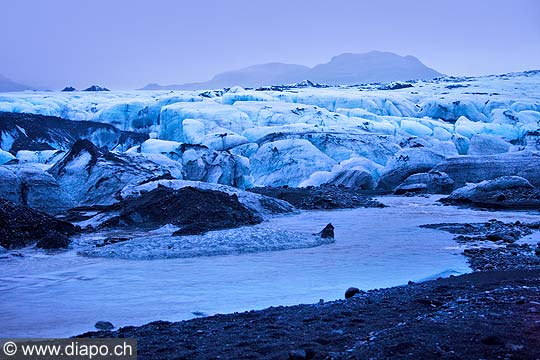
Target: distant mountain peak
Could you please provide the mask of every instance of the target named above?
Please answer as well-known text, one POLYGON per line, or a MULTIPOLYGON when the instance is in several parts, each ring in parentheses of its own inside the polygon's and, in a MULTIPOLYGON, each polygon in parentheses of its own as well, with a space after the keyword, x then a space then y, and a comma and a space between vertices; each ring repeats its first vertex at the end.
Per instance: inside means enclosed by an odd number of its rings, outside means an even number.
POLYGON ((32 90, 32 88, 26 85, 21 84, 14 81, 0 74, 0 92, 15 92, 19 91, 32 90))
POLYGON ((371 51, 364 53, 342 53, 331 58, 329 62, 317 65, 312 68, 302 65, 273 62, 249 66, 241 69, 228 71, 217 74, 210 80, 205 82, 163 86, 156 84, 149 84, 142 90, 175 89, 183 90, 212 89, 235 86, 252 87, 262 87, 266 86, 295 84, 307 79, 319 84, 336 85, 350 85, 366 83, 401 81, 435 78, 444 75, 426 66, 417 58, 411 55, 401 56, 392 52, 376 51, 371 51))

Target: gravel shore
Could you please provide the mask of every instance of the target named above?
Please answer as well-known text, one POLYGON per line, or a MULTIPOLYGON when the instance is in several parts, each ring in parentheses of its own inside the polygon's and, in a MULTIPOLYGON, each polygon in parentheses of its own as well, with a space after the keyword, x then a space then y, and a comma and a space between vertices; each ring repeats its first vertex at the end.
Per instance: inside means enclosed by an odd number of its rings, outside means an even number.
MULTIPOLYGON (((349 299, 288 307, 273 307, 264 310, 213 316, 174 323, 159 321, 138 327, 125 327, 115 331, 101 331, 84 334, 80 337, 137 337, 140 359, 401 359, 540 359, 540 257, 533 246, 514 243, 509 237, 495 240, 496 247, 475 247, 464 252, 475 272, 468 274, 397 287, 360 292, 349 299)), ((460 227, 455 224, 441 224, 435 225, 458 234, 456 240, 460 242, 477 242, 485 235, 482 231, 512 231, 512 224, 492 223, 470 224, 460 227)), ((524 229, 522 224, 517 224, 515 231, 524 229)))

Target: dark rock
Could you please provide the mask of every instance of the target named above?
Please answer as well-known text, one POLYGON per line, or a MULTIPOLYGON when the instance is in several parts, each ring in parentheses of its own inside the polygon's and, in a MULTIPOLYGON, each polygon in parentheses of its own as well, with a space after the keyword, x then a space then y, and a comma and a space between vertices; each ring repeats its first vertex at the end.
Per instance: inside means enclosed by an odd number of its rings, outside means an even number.
POLYGON ((360 291, 359 289, 354 287, 351 287, 347 289, 345 293, 345 298, 347 299, 352 297, 360 293, 360 291))
POLYGON ((203 190, 191 187, 187 187, 176 190, 164 187, 159 187, 143 194, 139 197, 127 199, 111 206, 110 210, 119 211, 119 215, 113 217, 102 224, 101 228, 121 227, 120 228, 140 226, 151 228, 170 224, 182 227, 174 235, 180 236, 198 234, 213 230, 232 228, 240 226, 258 224, 263 219, 253 211, 240 203, 236 194, 230 195, 222 192, 210 190, 203 190))
POLYGON ((49 231, 37 242, 36 247, 44 249, 60 249, 69 247, 70 242, 69 238, 65 235, 54 231, 49 231))
POLYGON ((98 321, 97 323, 96 321, 95 327, 96 329, 104 331, 109 331, 113 329, 114 329, 115 326, 110 322, 106 321, 98 321))
POLYGON ((69 86, 65 87, 62 91, 63 92, 73 92, 77 90, 76 88, 69 86))
POLYGON ((323 238, 334 238, 334 226, 330 223, 324 227, 322 231, 317 234, 323 238))
POLYGON ((81 229, 69 223, 59 220, 49 215, 22 205, 17 205, 5 200, 0 199, 0 245, 8 249, 15 249, 25 247, 37 243, 39 247, 46 249, 61 248, 66 248, 69 244, 68 236, 76 234, 81 229))
POLYGON ((495 335, 489 335, 491 336, 486 336, 481 339, 481 342, 486 345, 495 346, 500 346, 504 345, 504 343, 501 338, 495 335))
POLYGON ((289 360, 306 360, 307 358, 307 356, 306 351, 302 350, 293 350, 289 352, 288 357, 289 360))
POLYGON ((88 88, 83 90, 84 91, 94 92, 101 91, 110 91, 110 90, 104 87, 99 86, 95 85, 93 85, 88 88))

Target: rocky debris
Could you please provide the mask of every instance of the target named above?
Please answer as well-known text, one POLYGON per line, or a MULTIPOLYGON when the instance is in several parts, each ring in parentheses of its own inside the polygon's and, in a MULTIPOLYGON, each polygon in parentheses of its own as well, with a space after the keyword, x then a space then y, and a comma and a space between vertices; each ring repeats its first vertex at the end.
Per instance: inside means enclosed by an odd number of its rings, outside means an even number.
POLYGON ((138 356, 142 359, 152 358, 169 359, 188 358, 192 359, 225 358, 229 359, 264 358, 288 359, 292 356, 311 356, 318 359, 381 359, 396 358, 419 359, 469 359, 483 358, 536 359, 540 351, 540 344, 537 340, 540 324, 536 319, 540 308, 540 270, 527 270, 480 272, 386 289, 368 291, 363 296, 319 304, 269 308, 264 310, 213 316, 174 323, 158 321, 137 327, 129 326, 113 332, 105 331, 84 334, 79 337, 118 338, 138 338, 138 356))
POLYGON ((534 187, 527 179, 517 176, 505 176, 490 180, 486 180, 476 184, 468 184, 454 191, 447 197, 439 200, 445 204, 460 205, 468 205, 478 207, 484 207, 502 209, 522 209, 531 208, 536 209, 540 208, 540 189, 534 187))
POLYGON ((64 92, 72 92, 77 91, 77 89, 71 86, 68 86, 66 87, 60 91, 64 92))
POLYGON ((159 187, 141 195, 140 197, 127 199, 111 206, 108 210, 120 213, 100 225, 101 228, 131 227, 146 228, 155 228, 169 224, 182 227, 172 235, 178 236, 198 234, 213 230, 224 229, 260 223, 262 219, 259 215, 240 203, 236 194, 230 195, 222 192, 210 190, 203 190, 191 187, 182 188, 178 190, 163 187, 159 187))
POLYGON ((249 191, 267 196, 274 197, 288 202, 297 208, 302 209, 330 209, 368 207, 384 207, 383 204, 365 195, 365 192, 359 189, 355 189, 330 185, 322 185, 317 187, 294 188, 286 186, 278 187, 261 187, 249 189, 249 191))
POLYGON ((143 184, 135 185, 129 185, 122 190, 121 195, 122 199, 137 197, 146 192, 161 186, 177 190, 186 187, 194 187, 203 190, 213 190, 223 192, 231 195, 236 194, 240 202, 247 207, 264 217, 276 214, 282 214, 295 212, 296 210, 292 205, 285 201, 275 198, 262 195, 226 185, 203 182, 186 180, 173 180, 161 179, 147 182, 143 184))
POLYGON ((115 326, 110 322, 108 321, 98 321, 97 323, 96 321, 95 327, 96 329, 104 331, 109 331, 113 329, 114 329, 115 326))
POLYGON ((517 244, 516 242, 523 237, 532 233, 540 229, 540 223, 522 223, 518 221, 511 223, 506 223, 493 219, 485 223, 463 223, 465 224, 450 223, 422 225, 421 227, 431 228, 443 230, 458 235, 453 239, 462 244, 471 244, 475 247, 466 248, 463 253, 467 258, 472 269, 478 271, 525 269, 540 269, 540 242, 535 247, 528 244, 517 244), (484 247, 483 241, 494 242, 497 246, 484 247))
POLYGON ((46 249, 66 248, 69 244, 68 237, 77 233, 80 229, 70 223, 56 219, 49 215, 32 209, 26 206, 18 205, 0 198, 0 246, 10 249, 16 249, 25 247, 34 244, 38 247, 46 249))
POLYGON ((358 294, 360 294, 360 290, 358 288, 354 287, 351 287, 347 289, 345 293, 345 299, 349 299, 358 294))
POLYGON ((473 270, 478 271, 506 270, 519 269, 540 269, 540 244, 535 247, 528 244, 510 244, 506 246, 495 248, 472 248, 464 250, 464 254, 468 259, 469 264, 473 270))
POLYGON ((322 231, 320 231, 317 235, 321 236, 323 238, 334 238, 334 226, 330 223, 324 227, 322 231))
POLYGON ((454 181, 456 187, 461 187, 469 183, 477 183, 486 180, 490 180, 505 176, 519 176, 525 178, 534 186, 540 186, 540 153, 528 151, 520 151, 493 155, 463 156, 448 158, 433 168, 433 170, 447 173, 454 181))
POLYGON ((514 223, 506 223, 493 219, 485 223, 445 223, 421 225, 421 227, 442 230, 458 235, 453 239, 461 243, 466 243, 476 241, 485 241, 496 242, 500 241, 504 243, 513 243, 523 237, 532 233, 533 231, 538 229, 540 224, 536 223, 522 223, 518 221, 514 223))
POLYGON ((0 148, 14 155, 21 150, 37 151, 48 150, 69 150, 78 139, 88 139, 99 147, 106 147, 110 150, 117 148, 124 150, 141 143, 148 139, 148 135, 118 130, 112 125, 89 121, 75 121, 67 120, 57 117, 33 114, 0 112, 0 133, 4 134, 0 139, 0 148))
POLYGON ((434 171, 429 171, 431 172, 414 174, 410 176, 398 186, 394 190, 394 194, 398 195, 409 194, 448 194, 454 189, 454 181, 445 173, 434 171))
POLYGON ((110 91, 110 90, 104 87, 99 86, 95 85, 93 85, 88 88, 84 89, 83 91, 95 92, 102 91, 110 91))

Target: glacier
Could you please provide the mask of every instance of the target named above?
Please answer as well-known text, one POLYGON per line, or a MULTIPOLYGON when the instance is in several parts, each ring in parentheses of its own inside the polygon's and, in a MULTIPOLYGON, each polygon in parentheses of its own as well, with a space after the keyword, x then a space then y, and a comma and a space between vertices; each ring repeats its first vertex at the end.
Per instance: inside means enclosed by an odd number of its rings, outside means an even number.
MULTIPOLYGON (((377 84, 346 86, 312 87, 307 84, 255 89, 237 87, 204 91, 120 91, 88 93, 78 92, 39 92, 5 93, 0 96, 0 111, 55 116, 71 120, 99 122, 112 125, 125 134, 139 133, 149 140, 129 141, 130 146, 109 146, 102 131, 84 137, 106 145, 120 157, 137 157, 138 161, 169 175, 176 180, 194 180, 246 188, 257 186, 303 186, 329 184, 393 191, 411 175, 436 171, 444 172, 459 185, 479 176, 459 176, 453 179, 454 170, 445 171, 445 163, 456 163, 475 156, 513 156, 526 150, 534 153, 540 150, 535 133, 540 129, 540 70, 476 77, 443 77, 430 80, 408 82, 409 87, 399 88, 377 84), (348 162, 358 162, 357 166, 350 166, 348 162)), ((13 127, 0 133, 0 164, 16 161, 27 164, 54 164, 62 158, 52 153, 11 152, 14 141, 21 141, 26 132, 13 127)), ((57 146, 51 141, 47 150, 70 150, 65 144, 57 146)), ((497 172, 498 176, 520 175, 509 169, 497 172)), ((122 136, 107 130, 118 144, 122 136)), ((46 149, 24 149, 18 146, 16 150, 34 151, 46 149)))

